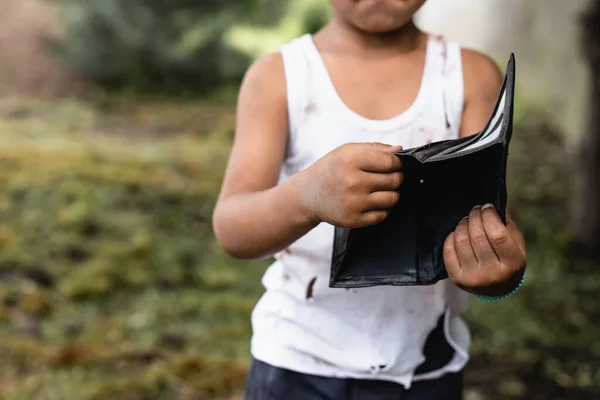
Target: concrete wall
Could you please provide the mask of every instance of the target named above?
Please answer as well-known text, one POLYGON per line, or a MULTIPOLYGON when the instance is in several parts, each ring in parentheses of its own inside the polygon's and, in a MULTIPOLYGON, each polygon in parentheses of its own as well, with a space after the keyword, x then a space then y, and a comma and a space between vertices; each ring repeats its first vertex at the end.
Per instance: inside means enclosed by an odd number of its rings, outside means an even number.
POLYGON ((579 16, 586 6, 589 0, 429 0, 417 16, 417 23, 424 29, 441 34, 458 41, 465 46, 487 52, 495 58, 502 67, 506 64, 510 52, 515 52, 519 95, 544 107, 550 112, 556 124, 567 133, 569 139, 575 139, 585 126, 588 77, 580 52, 578 22, 579 16))
POLYGON ((53 58, 50 52, 50 45, 52 41, 58 38, 60 34, 55 13, 55 6, 49 2, 34 0, 0 0, 0 98, 16 96, 51 96, 67 94, 74 88, 75 82, 68 72, 53 58))

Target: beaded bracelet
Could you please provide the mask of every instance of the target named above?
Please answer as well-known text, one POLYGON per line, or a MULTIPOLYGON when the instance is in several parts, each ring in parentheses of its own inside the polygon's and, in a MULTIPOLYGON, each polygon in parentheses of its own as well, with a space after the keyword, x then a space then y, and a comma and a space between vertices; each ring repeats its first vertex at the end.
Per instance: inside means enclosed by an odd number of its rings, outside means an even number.
POLYGON ((477 299, 484 302, 496 302, 507 298, 513 295, 519 291, 523 285, 525 281, 526 275, 525 271, 519 284, 515 289, 508 293, 500 296, 490 297, 486 296, 474 295, 473 296, 477 299))

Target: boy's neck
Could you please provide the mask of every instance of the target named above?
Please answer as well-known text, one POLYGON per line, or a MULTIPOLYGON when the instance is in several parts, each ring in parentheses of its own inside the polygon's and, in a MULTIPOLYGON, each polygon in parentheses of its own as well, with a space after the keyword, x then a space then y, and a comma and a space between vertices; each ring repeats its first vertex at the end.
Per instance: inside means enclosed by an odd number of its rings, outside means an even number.
POLYGON ((363 31, 345 21, 334 18, 322 31, 314 36, 322 36, 323 41, 327 46, 342 47, 350 51, 354 51, 371 55, 386 55, 404 53, 411 51, 420 46, 425 38, 425 34, 416 27, 412 20, 402 27, 394 31, 382 33, 371 33, 363 31))

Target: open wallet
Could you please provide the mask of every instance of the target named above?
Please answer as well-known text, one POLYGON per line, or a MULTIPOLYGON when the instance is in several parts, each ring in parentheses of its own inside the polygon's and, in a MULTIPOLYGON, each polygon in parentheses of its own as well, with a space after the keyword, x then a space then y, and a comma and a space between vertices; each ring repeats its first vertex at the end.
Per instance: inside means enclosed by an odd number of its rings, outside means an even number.
POLYGON ((401 159, 404 181, 399 189, 400 199, 391 210, 387 219, 376 225, 357 229, 335 228, 329 287, 335 288, 352 288, 385 285, 399 286, 430 285, 448 277, 443 257, 443 246, 447 237, 475 205, 493 204, 506 225, 506 204, 507 200, 506 171, 509 144, 512 135, 515 76, 515 56, 511 53, 501 89, 493 112, 482 132, 468 137, 441 141, 395 153, 401 159))

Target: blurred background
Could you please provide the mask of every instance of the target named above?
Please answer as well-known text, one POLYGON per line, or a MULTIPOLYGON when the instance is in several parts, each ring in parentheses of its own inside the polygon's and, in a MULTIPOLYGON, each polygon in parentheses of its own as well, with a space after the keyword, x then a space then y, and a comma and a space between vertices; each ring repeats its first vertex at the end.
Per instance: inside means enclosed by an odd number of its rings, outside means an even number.
MULTIPOLYGON (((0 0, 0 297, 0 399, 71 400, 162 400, 239 399, 249 359, 250 312, 262 292, 260 278, 268 262, 239 262, 223 254, 211 231, 211 216, 232 139, 236 94, 241 77, 252 61, 302 33, 317 31, 327 20, 329 13, 326 0, 36 0, 0 0)), ((430 0, 416 18, 419 26, 491 54, 503 68, 511 51, 516 54, 518 77, 515 130, 509 161, 509 195, 513 212, 529 243, 529 277, 524 289, 516 296, 497 304, 472 303, 467 315, 474 336, 473 359, 467 370, 467 400, 500 399, 600 399, 600 121, 600 1, 575 0, 430 0)))

